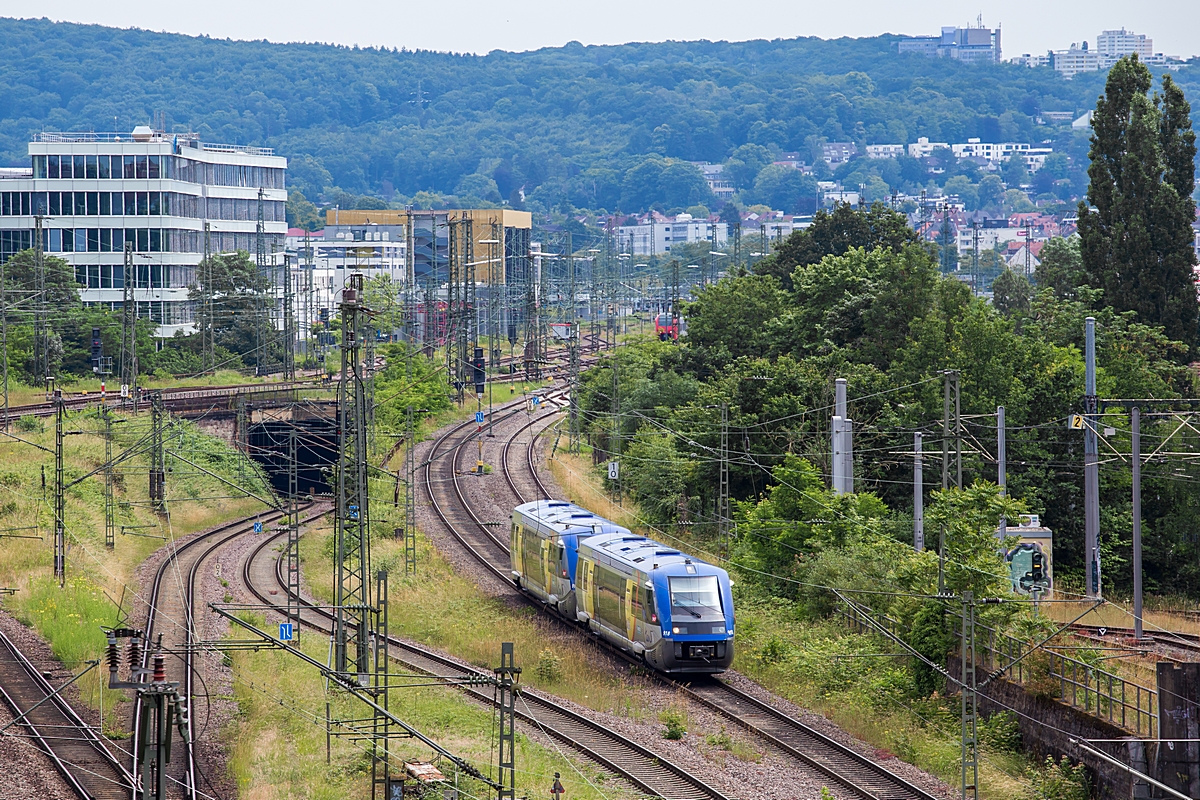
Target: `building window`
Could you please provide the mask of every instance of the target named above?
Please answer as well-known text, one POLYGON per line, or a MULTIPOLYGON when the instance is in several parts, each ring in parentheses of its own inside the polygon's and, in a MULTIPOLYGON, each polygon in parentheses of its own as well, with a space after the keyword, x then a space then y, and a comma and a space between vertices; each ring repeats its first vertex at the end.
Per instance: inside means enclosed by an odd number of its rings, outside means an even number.
POLYGON ((101 228, 99 231, 99 246, 100 252, 112 252, 112 229, 106 228, 101 228))
POLYGON ((86 216, 86 192, 73 192, 74 202, 74 215, 79 216, 86 216))
POLYGON ((60 196, 61 198, 60 192, 49 192, 49 214, 52 216, 57 216, 61 214, 60 196))
POLYGON ((150 252, 162 252, 162 237, 160 229, 149 229, 149 248, 150 252))
POLYGON ((125 244, 125 233, 124 229, 119 228, 117 229, 112 229, 112 248, 113 252, 123 252, 125 244))
POLYGON ((110 166, 110 157, 106 155, 99 156, 98 167, 98 178, 103 179, 108 179, 111 177, 110 166))
POLYGON ((87 252, 87 229, 74 229, 74 243, 73 252, 87 252))
POLYGON ((149 252, 149 233, 148 229, 136 229, 135 234, 135 239, 136 243, 135 250, 138 252, 149 252))
POLYGON ((61 230, 56 228, 52 228, 47 231, 48 237, 47 251, 52 252, 62 252, 62 243, 61 230))
POLYGON ((161 214, 160 197, 160 192, 149 192, 149 214, 152 216, 157 216, 161 214))
POLYGON ((137 212, 136 207, 136 192, 124 192, 124 216, 135 216, 137 212))
POLYGON ((99 214, 102 216, 107 216, 111 215, 111 194, 108 192, 101 192, 99 195, 99 214))
POLYGON ((99 216, 99 196, 97 192, 86 192, 86 210, 88 216, 99 216))
POLYGON ((136 195, 136 214, 140 216, 149 215, 148 196, 148 192, 138 192, 136 195))
POLYGON ((123 157, 123 177, 127 179, 132 179, 136 177, 135 172, 135 157, 131 155, 127 155, 123 157))
POLYGON ((149 179, 158 179, 161 177, 160 168, 160 157, 156 155, 148 157, 149 179))
POLYGON ((89 155, 85 157, 85 177, 88 179, 95 179, 98 177, 97 170, 97 157, 93 155, 89 155))
POLYGON ((77 179, 83 179, 86 174, 86 169, 85 164, 86 158, 82 155, 73 156, 74 178, 77 179))
POLYGON ((32 161, 33 169, 33 177, 37 179, 46 177, 47 165, 47 156, 34 156, 32 161))
POLYGON ((47 192, 35 192, 33 195, 33 213, 40 215, 45 215, 47 212, 48 203, 47 202, 47 192))
POLYGON ((46 156, 47 176, 49 178, 59 178, 59 156, 56 155, 46 156))

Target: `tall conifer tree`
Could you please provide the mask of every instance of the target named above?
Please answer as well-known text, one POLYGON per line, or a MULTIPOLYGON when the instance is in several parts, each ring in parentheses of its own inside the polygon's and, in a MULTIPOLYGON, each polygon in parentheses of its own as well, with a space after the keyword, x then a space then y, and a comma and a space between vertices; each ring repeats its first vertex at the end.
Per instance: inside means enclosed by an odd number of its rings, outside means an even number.
POLYGON ((1104 95, 1099 98, 1094 115, 1090 154, 1088 202, 1079 204, 1080 249, 1091 286, 1104 289, 1103 302, 1117 310, 1136 310, 1140 322, 1163 326, 1169 337, 1195 345, 1200 338, 1191 225, 1195 217, 1194 187, 1196 146, 1189 115, 1191 110, 1181 90, 1168 75, 1163 77, 1161 94, 1149 97, 1153 79, 1147 67, 1133 55, 1116 62, 1108 76, 1104 95))

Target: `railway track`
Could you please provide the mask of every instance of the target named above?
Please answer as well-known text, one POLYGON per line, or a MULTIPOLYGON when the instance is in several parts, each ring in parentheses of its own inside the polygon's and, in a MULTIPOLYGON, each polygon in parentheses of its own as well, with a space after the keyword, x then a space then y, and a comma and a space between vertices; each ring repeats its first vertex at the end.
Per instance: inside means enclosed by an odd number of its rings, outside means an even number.
POLYGON ((7 636, 0 632, 0 696, 16 716, 27 714, 21 724, 33 743, 46 753, 71 788, 84 800, 127 800, 132 795, 133 775, 108 748, 102 736, 83 720, 67 701, 59 695, 52 696, 54 687, 7 636))
MULTIPOLYGON (((196 652, 197 633, 195 617, 199 571, 204 561, 218 550, 237 538, 252 531, 256 522, 266 524, 282 518, 282 511, 270 511, 233 521, 192 538, 175 547, 156 569, 148 601, 147 617, 143 630, 144 642, 143 667, 148 666, 152 658, 157 635, 162 634, 165 651, 175 657, 167 659, 167 680, 178 683, 189 713, 188 741, 183 742, 183 763, 173 760, 169 779, 179 784, 189 799, 206 795, 197 784, 198 774, 194 748, 196 731, 208 725, 207 710, 203 719, 195 706, 196 652)), ((141 715, 141 696, 134 701, 133 724, 133 742, 138 740, 141 715)), ((134 754, 133 774, 137 775, 141 767, 134 754)), ((314 504, 300 507, 302 512, 311 509, 314 504)))
MULTIPOLYGON (((1200 653, 1200 634, 1167 631, 1149 630, 1143 628, 1143 640, 1160 647, 1169 648, 1191 653, 1200 653)), ((1071 630, 1084 637, 1098 642, 1111 641, 1110 637, 1122 639, 1134 640, 1135 630, 1130 627, 1121 627, 1103 626, 1078 623, 1071 625, 1071 630)))
MULTIPOLYGON (((516 714, 521 718, 654 797, 684 800, 725 800, 723 795, 650 750, 628 740, 602 725, 562 707, 557 699, 524 688, 519 697, 516 714)), ((260 602, 286 613, 278 598, 288 596, 286 581, 282 573, 282 559, 272 554, 271 545, 281 537, 277 535, 260 543, 243 563, 243 581, 260 602)), ((459 681, 472 677, 490 677, 491 673, 465 666, 430 649, 389 636, 389 652, 392 658, 411 670, 459 681)), ((301 625, 307 629, 331 633, 333 614, 300 598, 301 625)), ((495 700, 490 689, 459 685, 461 690, 480 702, 493 705, 495 700)))
MULTIPOLYGON (((776 708, 734 687, 716 676, 704 676, 689 681, 664 678, 693 699, 810 767, 819 771, 861 797, 876 800, 933 800, 933 796, 877 763, 776 708)), ((554 494, 542 479, 536 467, 536 447, 544 427, 531 435, 525 445, 520 467, 532 481, 540 498, 551 498, 554 494)), ((508 456, 523 433, 546 418, 528 421, 505 441, 502 457, 502 467, 508 485, 520 504, 538 498, 527 496, 518 485, 508 456)), ((608 648, 631 664, 641 663, 623 650, 608 648)), ((547 611, 553 618, 562 619, 557 614, 547 611)), ((504 564, 508 564, 506 547, 504 564)))
MULTIPOLYGON (((170 409, 172 405, 199 404, 224 400, 242 394, 284 392, 299 389, 312 389, 329 388, 312 381, 296 381, 284 383, 256 383, 209 387, 181 387, 161 390, 165 406, 170 409)), ((104 399, 98 394, 86 394, 64 397, 63 404, 68 409, 78 409, 102 402, 122 408, 121 400, 118 395, 110 393, 104 399)), ((8 412, 10 419, 25 416, 45 417, 55 414, 55 402, 46 402, 10 406, 8 412)), ((149 396, 136 403, 137 410, 150 409, 149 396)), ((132 409, 132 403, 125 406, 132 409)))

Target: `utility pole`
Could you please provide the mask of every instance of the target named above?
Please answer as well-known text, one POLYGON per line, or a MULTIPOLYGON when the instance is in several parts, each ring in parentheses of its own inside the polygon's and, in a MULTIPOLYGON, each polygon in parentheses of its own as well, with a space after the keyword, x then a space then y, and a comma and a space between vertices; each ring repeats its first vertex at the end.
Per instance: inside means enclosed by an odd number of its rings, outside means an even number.
POLYGON ((416 545, 415 498, 415 483, 416 477, 414 408, 411 404, 406 407, 405 452, 405 470, 407 479, 405 487, 405 512, 404 535, 405 575, 415 575, 417 562, 416 545))
POLYGON ((47 380, 50 376, 48 338, 48 328, 46 294, 46 279, 43 246, 43 227, 44 219, 42 215, 36 215, 35 222, 34 254, 35 258, 35 325, 34 338, 36 381, 45 383, 48 389, 49 384, 47 380))
POLYGON ((1030 280, 1032 274, 1031 263, 1032 258, 1031 247, 1031 222, 1026 218, 1025 225, 1025 263, 1024 267, 1026 280, 1030 280))
POLYGON ((610 462, 616 465, 616 473, 610 472, 610 476, 614 489, 614 499, 620 504, 622 500, 622 492, 619 468, 621 432, 620 425, 621 412, 620 401, 620 387, 617 354, 614 349, 611 362, 611 376, 612 380, 611 397, 612 421, 613 425, 610 443, 610 462))
POLYGON ((1143 639, 1143 601, 1141 485, 1141 417, 1140 408, 1136 406, 1131 409, 1132 467, 1132 563, 1133 575, 1135 640, 1143 639))
POLYGON ((676 341, 682 332, 682 315, 680 305, 680 273, 681 265, 679 259, 673 259, 671 263, 672 271, 672 286, 671 311, 670 322, 674 325, 676 333, 676 341))
POLYGON ((204 221, 204 239, 203 243, 204 251, 200 277, 202 293, 201 300, 201 308, 206 327, 202 332, 201 344, 202 348, 202 366, 206 372, 211 370, 214 374, 216 369, 215 348, 215 321, 213 317, 213 266, 211 260, 211 233, 210 222, 204 221))
POLYGON ((361 356, 362 317, 369 313, 362 303, 363 275, 355 272, 347 279, 340 306, 342 327, 341 370, 339 385, 339 428, 340 432, 335 527, 336 586, 334 642, 336 671, 346 675, 357 674, 360 685, 365 685, 369 666, 369 587, 370 563, 367 464, 366 395, 361 356))
POLYGON ((151 460, 149 478, 149 499, 156 510, 161 513, 165 510, 165 459, 163 445, 163 438, 165 419, 165 413, 162 403, 162 396, 161 391, 155 391, 150 395, 152 416, 151 460))
POLYGON ((267 374, 265 367, 265 356, 268 345, 265 328, 268 323, 268 301, 267 296, 272 282, 268 280, 266 288, 261 286, 266 268, 266 258, 264 208, 264 189, 259 188, 257 198, 257 216, 255 238, 256 278, 260 285, 256 324, 256 374, 260 376, 267 374))
POLYGON ((388 574, 386 570, 380 570, 375 577, 375 599, 372 628, 374 632, 373 679, 372 693, 374 698, 372 733, 372 799, 391 800, 390 775, 390 743, 392 720, 389 711, 389 665, 388 574))
MULTIPOLYGON (((1005 498, 1007 494, 1007 470, 1006 447, 1006 412, 1004 406, 997 406, 997 481, 1000 497, 1005 498)), ((1001 542, 1006 538, 1007 521, 1005 517, 1001 517, 999 527, 999 538, 1001 542)))
POLYGON ((718 507, 718 551, 721 556, 727 558, 729 553, 729 543, 731 523, 730 498, 729 453, 729 430, 728 403, 721 403, 720 455, 718 507))
POLYGON ((2 359, 3 399, 4 406, 3 411, 3 429, 6 433, 9 429, 9 399, 8 376, 7 318, 7 282, 5 262, 0 260, 0 352, 0 359, 2 359))
POLYGON ((982 288, 980 284, 979 241, 979 225, 978 220, 973 220, 972 225, 973 251, 972 260, 972 285, 973 293, 977 296, 982 295, 982 288))
POLYGON ((919 553, 925 549, 923 509, 923 435, 919 432, 914 432, 914 441, 914 548, 919 553))
POLYGON ((521 672, 520 668, 515 666, 513 642, 503 642, 502 648, 501 666, 495 670, 498 698, 499 733, 498 740, 498 782, 501 786, 498 791, 497 800, 516 800, 515 787, 515 688, 521 672))
POLYGON ((115 548, 115 527, 114 476, 112 450, 112 426, 113 422, 110 409, 106 405, 102 405, 100 411, 105 427, 105 463, 104 467, 105 489, 105 546, 111 550, 115 548))
POLYGON ((569 409, 569 453, 580 453, 581 439, 581 424, 579 409, 579 384, 580 368, 579 345, 579 326, 576 320, 572 319, 567 341, 568 359, 569 409))
POLYGON ((978 748, 975 615, 975 604, 972 591, 963 591, 962 598, 961 686, 961 798, 978 798, 978 748))
POLYGON ((1089 598, 1098 599, 1102 597, 1101 566, 1099 548, 1099 506, 1097 417, 1098 401, 1096 385, 1095 317, 1087 317, 1085 321, 1085 388, 1084 409, 1086 417, 1084 436, 1085 443, 1084 464, 1085 494, 1085 555, 1087 567, 1085 572, 1086 594, 1089 598))
POLYGON ((285 380, 294 382, 296 377, 295 373, 296 323, 293 305, 292 270, 289 256, 285 252, 283 265, 284 305, 284 347, 283 352, 285 380))
POLYGON ((64 455, 63 451, 64 431, 63 426, 65 407, 61 389, 56 389, 54 398, 55 410, 55 461, 54 506, 54 570, 61 589, 65 584, 65 564, 66 560, 65 543, 65 499, 64 476, 64 455))
MULTIPOLYGON (((960 400, 959 387, 959 373, 955 370, 945 370, 943 374, 944 401, 943 414, 942 447, 942 491, 948 490, 950 483, 950 466, 951 416, 953 412, 953 428, 956 468, 955 487, 962 489, 960 400)), ((939 528, 939 543, 938 594, 945 594, 945 525, 939 528)))
POLYGON ((131 401, 136 414, 137 402, 137 377, 138 369, 136 351, 136 302, 134 298, 134 289, 136 281, 136 274, 133 257, 133 244, 126 241, 124 252, 122 322, 121 373, 121 391, 123 403, 131 401))
POLYGON ((286 553, 287 619, 293 626, 293 646, 299 646, 299 637, 301 626, 299 530, 299 501, 300 487, 298 481, 298 446, 297 423, 295 413, 297 406, 292 405, 292 417, 288 431, 288 485, 285 522, 287 538, 286 553))
POLYGON ((832 439, 831 446, 831 481, 833 490, 838 494, 854 493, 853 462, 853 422, 848 418, 847 403, 847 379, 838 377, 835 382, 835 412, 831 422, 832 439))

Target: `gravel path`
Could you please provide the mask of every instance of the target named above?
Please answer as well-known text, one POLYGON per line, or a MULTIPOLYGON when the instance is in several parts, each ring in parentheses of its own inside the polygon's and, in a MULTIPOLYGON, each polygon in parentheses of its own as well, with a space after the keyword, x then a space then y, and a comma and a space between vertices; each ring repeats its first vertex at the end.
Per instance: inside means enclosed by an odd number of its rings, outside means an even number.
MULTIPOLYGON (((597 712, 560 698, 560 704, 623 733, 630 739, 652 749, 735 798, 792 799, 820 798, 822 787, 829 787, 836 798, 851 797, 830 785, 830 781, 769 744, 729 723, 728 719, 649 679, 631 676, 628 664, 597 646, 592 664, 613 671, 629 684, 638 706, 627 716, 597 712), (664 740, 659 715, 668 711, 686 714, 688 733, 679 741, 664 740)), ((515 430, 530 420, 527 414, 518 414, 512 421, 496 424, 493 438, 483 438, 483 461, 494 468, 488 475, 465 478, 464 495, 482 521, 501 522, 506 527, 510 510, 518 501, 500 469, 502 447, 515 430)), ((514 607, 526 605, 511 584, 501 582, 448 533, 430 505, 425 491, 418 491, 417 521, 422 530, 457 570, 489 595, 500 597, 514 607)), ((875 759, 886 756, 852 737, 822 716, 783 701, 745 677, 731 672, 730 680, 830 736, 875 759)), ((949 796, 949 788, 933 777, 891 756, 886 767, 934 794, 949 796)), ((510 462, 518 474, 524 463, 524 445, 531 432, 523 433, 510 453, 510 462)), ((547 634, 570 638, 578 635, 547 619, 547 634)), ((419 463, 427 457, 431 444, 446 428, 418 447, 419 463)), ((532 480, 517 478, 521 492, 532 496, 532 480)), ((471 444, 463 460, 473 462, 477 445, 471 444)), ((557 488, 550 474, 542 476, 552 493, 557 488)), ((539 468, 545 455, 538 457, 539 468)))
MULTIPOLYGON (((0 767, 3 771, 3 777, 0 781, 0 800, 76 800, 77 796, 61 776, 51 760, 27 737, 19 726, 15 726, 0 736, 0 767)), ((75 673, 54 657, 47 643, 34 631, 24 625, 8 613, 0 611, 0 628, 26 656, 32 663, 43 671, 54 686, 64 684, 75 673)), ((78 686, 73 685, 60 693, 90 725, 99 726, 99 713, 79 701, 78 686)), ((14 717, 6 704, 0 701, 0 727, 7 725, 14 717)), ((97 670, 82 680, 95 680, 97 670)), ((117 757, 123 756, 110 744, 117 757)))

